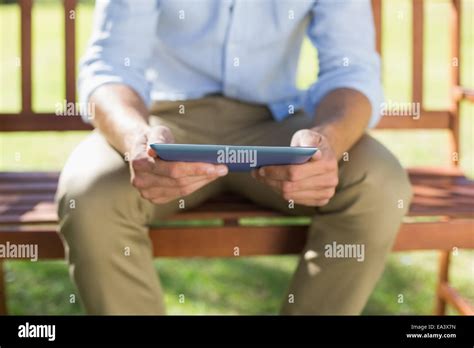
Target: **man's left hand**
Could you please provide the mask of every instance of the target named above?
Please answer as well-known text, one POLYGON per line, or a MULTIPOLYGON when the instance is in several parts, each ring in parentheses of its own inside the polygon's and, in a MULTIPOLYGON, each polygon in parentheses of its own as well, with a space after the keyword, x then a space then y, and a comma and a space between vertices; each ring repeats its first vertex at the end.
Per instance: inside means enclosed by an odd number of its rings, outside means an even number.
POLYGON ((313 207, 326 205, 335 193, 335 189, 338 183, 338 160, 326 137, 314 130, 307 129, 303 129, 294 134, 291 141, 291 146, 303 146, 316 147, 319 149, 308 162, 303 164, 266 166, 253 171, 252 176, 257 180, 269 186, 276 191, 281 194, 284 199, 299 204, 313 207))

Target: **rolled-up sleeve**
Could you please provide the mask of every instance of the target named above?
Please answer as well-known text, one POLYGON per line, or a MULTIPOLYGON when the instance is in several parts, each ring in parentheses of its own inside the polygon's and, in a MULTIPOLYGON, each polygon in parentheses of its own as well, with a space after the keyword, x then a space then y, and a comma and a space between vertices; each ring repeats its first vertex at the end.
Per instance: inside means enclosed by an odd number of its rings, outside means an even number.
POLYGON ((317 82, 310 89, 308 95, 310 108, 314 108, 327 93, 338 88, 349 88, 357 90, 366 96, 371 103, 372 111, 369 127, 374 127, 380 119, 380 106, 383 101, 383 92, 380 74, 380 58, 375 48, 375 33, 370 0, 319 0, 313 7, 312 21, 308 29, 308 35, 318 52, 319 70, 317 82))
MULTIPOLYGON (((151 103, 150 96, 151 85, 146 78, 146 73, 152 53, 152 41, 155 36, 158 17, 158 0, 97 0, 94 15, 93 32, 85 54, 81 59, 78 83, 80 105, 87 105, 90 96, 99 86, 110 83, 118 83, 127 85, 137 92, 148 107, 151 103)), ((88 122, 89 118, 85 111, 91 109, 87 107, 81 107, 83 120, 88 122)))

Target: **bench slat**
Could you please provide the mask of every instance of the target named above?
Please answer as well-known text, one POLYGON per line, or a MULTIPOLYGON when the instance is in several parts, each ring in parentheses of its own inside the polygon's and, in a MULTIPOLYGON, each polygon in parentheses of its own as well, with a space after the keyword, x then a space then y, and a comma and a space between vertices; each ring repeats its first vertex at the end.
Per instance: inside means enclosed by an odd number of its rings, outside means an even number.
MULTIPOLYGON (((470 196, 458 196, 447 198, 443 196, 415 196, 410 209, 409 216, 440 216, 463 217, 473 216, 474 197, 470 196)), ((167 218, 166 221, 179 220, 208 219, 235 219, 247 217, 283 217, 288 215, 273 211, 251 204, 244 206, 242 205, 222 204, 218 206, 211 204, 204 204, 197 209, 178 213, 167 218)), ((28 204, 20 201, 14 204, 0 204, 0 224, 9 224, 21 222, 26 224, 51 223, 57 222, 56 205, 51 201, 47 202, 43 201, 28 204)))
MULTIPOLYGON (((408 216, 431 216, 474 217, 474 182, 464 177, 458 168, 415 168, 409 170, 410 178, 413 184, 414 196, 408 216)), ((0 173, 0 224, 13 224, 17 223, 30 224, 53 223, 57 221, 54 193, 57 185, 58 173, 33 173, 12 173, 0 173)), ((171 216, 165 220, 219 219, 232 220, 245 217, 281 217, 286 215, 281 213, 270 211, 251 202, 245 198, 229 194, 223 194, 214 198, 197 208, 171 216)))
MULTIPOLYGON (((192 257, 198 256, 205 257, 235 257, 233 253, 235 246, 239 246, 239 256, 278 254, 295 254, 302 251, 307 237, 307 230, 305 226, 284 226, 254 227, 224 226, 219 228, 207 227, 196 227, 191 229, 175 228, 151 228, 150 234, 155 256, 192 257)), ((455 220, 429 223, 407 223, 402 225, 393 247, 393 251, 416 250, 452 250, 453 247, 474 249, 473 220, 455 220)), ((57 225, 42 226, 20 225, 0 225, 0 243, 4 244, 8 242, 18 244, 38 244, 39 259, 64 258, 64 249, 57 231, 57 225)))
POLYGON ((57 182, 37 182, 31 183, 25 182, 19 183, 13 182, 13 183, 10 182, 6 183, 0 183, 0 194, 11 193, 48 193, 55 192, 57 188, 57 182))
POLYGON ((0 182, 19 182, 50 181, 57 182, 59 178, 59 172, 0 172, 0 182))

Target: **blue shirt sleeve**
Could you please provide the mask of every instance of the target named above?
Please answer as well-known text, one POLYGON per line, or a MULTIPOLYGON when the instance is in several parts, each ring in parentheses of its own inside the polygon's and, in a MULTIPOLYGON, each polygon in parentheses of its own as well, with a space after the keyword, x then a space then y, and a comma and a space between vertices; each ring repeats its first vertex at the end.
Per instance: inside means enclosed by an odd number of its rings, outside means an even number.
MULTIPOLYGON (((82 106, 81 110, 89 110, 85 106, 94 90, 102 85, 110 83, 119 83, 127 85, 137 92, 148 107, 151 103, 150 96, 151 87, 146 78, 146 73, 152 53, 151 41, 144 38, 154 38, 158 16, 158 2, 147 0, 97 0, 94 15, 93 33, 85 54, 81 60, 78 84, 80 102, 82 106)), ((90 116, 83 113, 82 117, 87 123, 90 116)))
POLYGON ((308 36, 318 50, 319 68, 318 80, 310 89, 308 95, 310 104, 309 108, 314 108, 327 93, 338 88, 352 88, 362 93, 369 99, 372 109, 372 113, 369 127, 374 127, 380 119, 380 106, 383 101, 383 92, 380 74, 380 58, 375 48, 375 33, 370 0, 347 0, 343 1, 331 0, 318 0, 314 6, 312 12, 312 21, 308 29, 308 36))

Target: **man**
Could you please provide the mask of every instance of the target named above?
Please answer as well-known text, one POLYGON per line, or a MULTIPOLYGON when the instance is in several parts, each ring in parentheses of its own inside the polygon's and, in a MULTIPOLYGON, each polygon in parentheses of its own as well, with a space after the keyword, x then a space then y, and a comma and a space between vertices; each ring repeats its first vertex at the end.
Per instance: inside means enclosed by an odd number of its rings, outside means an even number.
POLYGON ((97 0, 93 37, 81 64, 80 91, 82 103, 93 103, 96 114, 84 116, 97 128, 72 154, 61 175, 58 193, 61 232, 66 242, 71 273, 87 312, 99 314, 164 314, 160 285, 154 267, 147 226, 150 222, 179 210, 179 200, 184 199, 187 208, 196 206, 222 190, 233 190, 263 205, 291 214, 312 214, 314 218, 307 243, 283 304, 282 314, 360 314, 383 269, 385 261, 411 197, 410 186, 404 171, 392 153, 364 132, 377 123, 382 95, 379 73, 379 58, 374 49, 374 33, 370 2, 366 0, 249 1, 243 0, 161 1, 97 0), (202 163, 166 162, 156 157, 149 147, 152 142, 253 145, 316 146, 321 150, 306 164, 264 167, 252 173, 228 173, 227 166, 202 163), (295 77, 301 41, 306 34, 319 51, 319 71, 317 82, 305 92, 295 88, 295 77))

